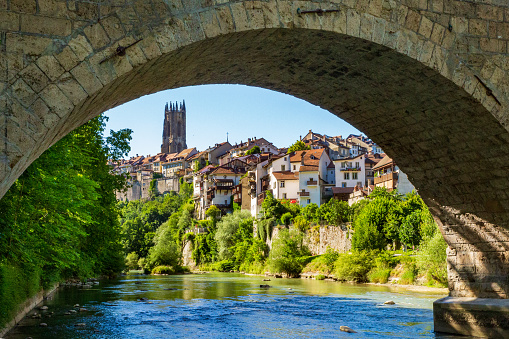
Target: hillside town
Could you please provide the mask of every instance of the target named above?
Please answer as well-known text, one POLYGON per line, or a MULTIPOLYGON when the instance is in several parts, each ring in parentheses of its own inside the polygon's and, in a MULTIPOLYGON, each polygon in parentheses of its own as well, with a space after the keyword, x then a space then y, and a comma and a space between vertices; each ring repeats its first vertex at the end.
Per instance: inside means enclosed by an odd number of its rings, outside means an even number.
POLYGON ((390 191, 396 189, 403 195, 415 189, 406 176, 392 159, 386 155, 378 145, 364 135, 330 136, 309 130, 307 134, 298 138, 295 144, 299 150, 278 147, 263 137, 251 137, 237 143, 220 142, 202 151, 186 145, 186 108, 184 102, 166 104, 161 152, 154 155, 138 155, 113 164, 115 172, 128 175, 129 187, 126 192, 117 192, 117 199, 121 201, 148 199, 154 194, 164 194, 178 191, 182 182, 192 183, 196 217, 204 220, 206 210, 213 204, 224 213, 232 212, 234 204, 256 216, 260 213, 262 203, 268 191, 277 199, 290 201, 303 207, 310 204, 320 205, 332 198, 352 204, 367 197, 375 187, 385 187, 390 191))

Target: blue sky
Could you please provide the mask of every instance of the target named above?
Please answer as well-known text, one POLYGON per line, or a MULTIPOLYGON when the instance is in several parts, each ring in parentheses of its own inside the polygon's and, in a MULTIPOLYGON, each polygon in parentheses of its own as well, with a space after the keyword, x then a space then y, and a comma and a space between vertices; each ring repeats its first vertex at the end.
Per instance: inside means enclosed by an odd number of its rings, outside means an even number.
POLYGON ((187 111, 187 146, 203 150, 216 143, 226 141, 226 132, 231 143, 246 141, 248 137, 263 137, 278 147, 287 147, 311 129, 315 132, 330 135, 347 135, 351 133, 360 133, 357 129, 327 111, 295 97, 281 93, 259 88, 240 85, 206 85, 181 88, 163 91, 137 99, 107 111, 106 114, 109 118, 106 128, 107 135, 110 129, 117 130, 128 127, 133 130, 132 150, 129 156, 155 154, 160 152, 165 103, 185 100, 187 111))

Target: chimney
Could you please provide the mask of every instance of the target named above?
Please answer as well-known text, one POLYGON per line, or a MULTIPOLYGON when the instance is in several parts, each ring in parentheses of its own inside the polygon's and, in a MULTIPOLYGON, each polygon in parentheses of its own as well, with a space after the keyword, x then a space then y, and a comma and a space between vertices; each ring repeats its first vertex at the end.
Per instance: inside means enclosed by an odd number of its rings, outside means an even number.
POLYGON ((300 141, 302 141, 302 136, 300 134, 300 141))

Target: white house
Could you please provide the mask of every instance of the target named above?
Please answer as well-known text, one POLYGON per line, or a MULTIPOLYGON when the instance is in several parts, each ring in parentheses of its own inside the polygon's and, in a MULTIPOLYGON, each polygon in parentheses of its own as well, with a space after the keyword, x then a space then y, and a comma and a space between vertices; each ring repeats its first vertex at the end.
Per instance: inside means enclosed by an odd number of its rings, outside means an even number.
POLYGON ((335 181, 336 187, 356 187, 354 186, 363 187, 366 181, 365 176, 365 160, 366 154, 362 154, 355 157, 343 159, 339 159, 334 161, 335 167, 335 181))

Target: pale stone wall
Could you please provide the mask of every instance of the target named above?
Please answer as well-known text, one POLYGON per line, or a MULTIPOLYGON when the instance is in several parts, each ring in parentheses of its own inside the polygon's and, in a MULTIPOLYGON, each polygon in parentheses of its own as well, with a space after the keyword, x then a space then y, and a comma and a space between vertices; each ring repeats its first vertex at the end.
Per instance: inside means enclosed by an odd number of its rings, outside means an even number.
POLYGON ((194 248, 193 243, 192 241, 186 241, 185 245, 184 246, 182 254, 182 258, 183 266, 186 266, 192 269, 196 268, 196 263, 194 259, 192 257, 192 252, 194 248))
POLYGON ((348 230, 348 225, 345 224, 340 226, 329 226, 331 225, 320 226, 317 228, 313 228, 308 231, 304 239, 304 243, 306 244, 313 255, 319 255, 323 254, 330 248, 341 253, 347 252, 351 250, 351 238, 352 234, 348 230))

